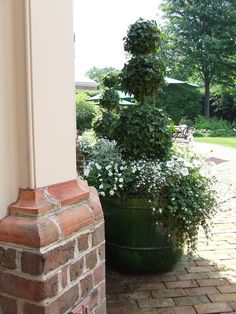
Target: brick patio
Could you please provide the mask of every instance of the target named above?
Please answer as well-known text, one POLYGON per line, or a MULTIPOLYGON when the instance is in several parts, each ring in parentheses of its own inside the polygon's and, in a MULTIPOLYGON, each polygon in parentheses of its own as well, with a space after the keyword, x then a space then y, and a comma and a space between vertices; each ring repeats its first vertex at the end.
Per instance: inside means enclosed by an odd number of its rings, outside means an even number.
POLYGON ((184 256, 172 272, 161 275, 138 276, 127 274, 122 274, 110 269, 107 270, 107 304, 108 314, 132 314, 141 313, 145 314, 168 313, 172 314, 177 313, 181 314, 204 313, 229 313, 236 312, 236 151, 231 149, 223 148, 223 149, 218 146, 207 146, 203 144, 199 144, 195 146, 206 158, 211 160, 214 169, 219 180, 218 189, 222 203, 220 210, 214 220, 214 225, 213 234, 210 241, 207 246, 206 240, 202 232, 199 233, 199 243, 197 252, 192 257, 184 256), (220 159, 226 162, 214 162, 214 157, 216 161, 220 159))

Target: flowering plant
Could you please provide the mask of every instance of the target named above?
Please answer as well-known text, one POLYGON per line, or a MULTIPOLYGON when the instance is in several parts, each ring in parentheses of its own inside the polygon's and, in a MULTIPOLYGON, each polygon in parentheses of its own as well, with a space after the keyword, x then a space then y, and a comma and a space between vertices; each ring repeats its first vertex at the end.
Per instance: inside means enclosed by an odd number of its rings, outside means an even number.
POLYGON ((89 180, 89 183, 95 186, 102 197, 109 197, 126 198, 131 197, 148 198, 157 222, 161 226, 166 230, 178 248, 186 241, 190 251, 196 250, 197 236, 199 227, 202 226, 207 236, 209 235, 210 225, 210 219, 216 211, 216 201, 214 187, 214 179, 211 175, 208 169, 200 158, 186 149, 173 149, 172 154, 170 159, 166 161, 141 159, 137 161, 127 160, 123 159, 114 141, 103 140, 99 140, 93 149, 96 151, 96 156, 88 156, 88 162, 85 171, 85 178, 89 180))

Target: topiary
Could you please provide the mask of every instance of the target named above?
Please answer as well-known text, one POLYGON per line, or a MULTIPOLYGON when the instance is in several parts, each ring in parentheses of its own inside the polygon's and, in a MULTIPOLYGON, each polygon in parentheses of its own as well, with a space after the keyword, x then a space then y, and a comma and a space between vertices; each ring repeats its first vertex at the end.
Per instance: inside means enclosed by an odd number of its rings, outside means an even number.
POLYGON ((122 111, 116 125, 115 131, 113 135, 120 149, 124 159, 134 160, 145 159, 154 159, 165 160, 169 157, 170 149, 172 145, 172 128, 170 119, 163 113, 161 109, 154 108, 153 106, 144 105, 142 106, 130 106, 122 111))
POLYGON ((116 110, 119 105, 119 95, 117 91, 113 88, 105 88, 102 93, 102 94, 101 98, 99 102, 100 106, 109 111, 114 110, 116 110))
POLYGON ((129 62, 124 65, 122 72, 122 76, 121 85, 124 91, 130 94, 133 94, 138 101, 143 104, 146 96, 155 96, 156 92, 165 84, 164 77, 165 71, 165 67, 161 60, 155 55, 141 55, 132 57, 129 62))
POLYGON ((124 50, 134 55, 154 53, 158 51, 160 44, 162 36, 160 31, 157 26, 156 22, 153 20, 145 20, 141 18, 135 23, 129 26, 127 35, 124 39, 124 50))

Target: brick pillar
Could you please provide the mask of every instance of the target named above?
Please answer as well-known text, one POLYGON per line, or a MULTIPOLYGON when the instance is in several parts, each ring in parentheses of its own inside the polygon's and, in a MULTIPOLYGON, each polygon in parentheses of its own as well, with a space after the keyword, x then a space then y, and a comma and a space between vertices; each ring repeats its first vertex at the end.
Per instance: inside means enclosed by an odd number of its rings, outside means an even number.
POLYGON ((9 207, 9 215, 0 222, 0 314, 62 314, 66 313, 77 314, 102 314, 106 314, 105 291, 105 258, 104 235, 104 223, 102 210, 98 195, 94 188, 89 189, 86 183, 80 179, 33 190, 25 189, 20 189, 18 201, 9 207), (84 311, 86 306, 88 311, 84 311))

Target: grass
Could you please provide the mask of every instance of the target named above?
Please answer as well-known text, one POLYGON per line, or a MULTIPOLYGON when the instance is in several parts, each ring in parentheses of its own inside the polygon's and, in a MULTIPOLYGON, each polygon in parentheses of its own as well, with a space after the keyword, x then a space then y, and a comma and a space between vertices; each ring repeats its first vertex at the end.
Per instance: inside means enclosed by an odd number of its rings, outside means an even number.
POLYGON ((228 147, 235 149, 236 149, 236 137, 196 137, 195 136, 194 141, 202 143, 215 144, 228 147))

